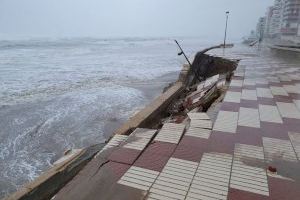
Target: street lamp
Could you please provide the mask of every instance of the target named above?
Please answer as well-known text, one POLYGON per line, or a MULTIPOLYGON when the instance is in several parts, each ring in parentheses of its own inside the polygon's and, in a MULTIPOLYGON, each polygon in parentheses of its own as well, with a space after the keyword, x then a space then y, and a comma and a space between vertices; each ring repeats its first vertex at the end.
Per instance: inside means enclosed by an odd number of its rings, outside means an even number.
POLYGON ((227 32, 227 28, 229 13, 229 11, 227 11, 226 14, 226 23, 225 30, 224 43, 224 47, 225 49, 226 42, 227 32))

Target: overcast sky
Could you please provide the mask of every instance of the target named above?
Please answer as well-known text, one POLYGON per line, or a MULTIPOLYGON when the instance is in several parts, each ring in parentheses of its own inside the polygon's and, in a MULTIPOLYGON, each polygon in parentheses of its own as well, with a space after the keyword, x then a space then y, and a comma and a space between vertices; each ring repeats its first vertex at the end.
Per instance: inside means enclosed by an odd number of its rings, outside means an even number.
POLYGON ((149 36, 157 37, 182 36, 195 36, 217 38, 222 37, 224 31, 225 21, 225 11, 230 10, 229 29, 229 37, 233 39, 238 39, 248 34, 250 30, 255 28, 258 17, 264 15, 266 8, 272 4, 274 0, 0 0, 0 37, 7 39, 12 38, 41 37, 120 37, 127 36, 132 37, 136 36, 140 37, 149 36))

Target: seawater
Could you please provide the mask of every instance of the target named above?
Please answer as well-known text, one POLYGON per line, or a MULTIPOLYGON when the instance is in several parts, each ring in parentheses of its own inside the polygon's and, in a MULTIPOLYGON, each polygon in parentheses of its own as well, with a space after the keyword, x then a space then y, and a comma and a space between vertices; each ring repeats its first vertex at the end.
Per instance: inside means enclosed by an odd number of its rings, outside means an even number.
MULTIPOLYGON (((160 78, 174 72, 179 72, 181 65, 185 62, 183 58, 177 56, 178 48, 171 38, 124 38, 108 39, 86 38, 38 39, 0 41, 0 198, 15 190, 25 183, 34 179, 51 166, 53 162, 61 156, 66 149, 75 148, 83 148, 96 143, 103 143, 112 130, 109 126, 118 125, 132 115, 138 108, 143 106, 154 97, 148 94, 152 86, 165 84, 160 78), (139 85, 143 87, 135 87, 139 85)), ((203 48, 216 43, 194 38, 180 38, 179 40, 188 55, 192 55, 203 48)), ((162 91, 154 91, 158 94, 162 91)))

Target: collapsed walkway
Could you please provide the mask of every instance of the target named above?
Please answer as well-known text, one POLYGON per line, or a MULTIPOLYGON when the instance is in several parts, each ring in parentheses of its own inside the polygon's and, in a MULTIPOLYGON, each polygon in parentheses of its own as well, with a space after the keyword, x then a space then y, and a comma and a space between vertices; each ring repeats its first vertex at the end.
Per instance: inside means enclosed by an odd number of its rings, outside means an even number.
POLYGON ((62 189, 58 193, 53 199, 99 199, 132 200, 139 199, 158 200, 179 199, 185 200, 208 199, 228 199, 233 200, 260 199, 297 200, 300 196, 300 74, 300 67, 282 62, 276 62, 259 57, 244 56, 233 76, 226 94, 215 119, 211 119, 206 113, 192 112, 188 114, 188 123, 165 123, 161 130, 137 129, 129 136, 119 135, 114 136, 101 152, 70 182, 62 189))

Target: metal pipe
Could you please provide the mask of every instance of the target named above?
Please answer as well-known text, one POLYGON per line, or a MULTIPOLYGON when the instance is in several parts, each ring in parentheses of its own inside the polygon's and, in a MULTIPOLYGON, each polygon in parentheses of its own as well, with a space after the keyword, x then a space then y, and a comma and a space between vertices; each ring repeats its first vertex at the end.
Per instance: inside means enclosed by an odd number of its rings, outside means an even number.
POLYGON ((178 54, 178 55, 182 55, 183 54, 189 65, 191 70, 192 70, 196 77, 199 82, 201 82, 202 81, 197 72, 197 71, 194 70, 191 63, 181 47, 177 41, 176 39, 175 41, 181 52, 179 53, 178 54))

